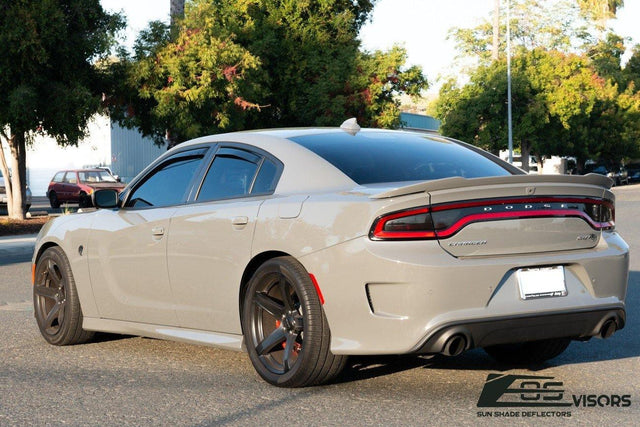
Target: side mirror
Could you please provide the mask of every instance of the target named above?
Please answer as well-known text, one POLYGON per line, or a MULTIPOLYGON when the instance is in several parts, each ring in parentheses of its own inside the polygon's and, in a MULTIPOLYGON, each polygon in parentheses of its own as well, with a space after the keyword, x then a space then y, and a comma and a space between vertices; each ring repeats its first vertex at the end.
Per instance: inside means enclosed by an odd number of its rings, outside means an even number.
POLYGON ((117 208, 119 203, 118 196, 118 191, 111 189, 101 189, 93 192, 92 197, 93 206, 97 208, 106 208, 108 209, 113 208, 117 208))
POLYGON ((121 177, 118 175, 113 175, 117 182, 121 182, 121 177))

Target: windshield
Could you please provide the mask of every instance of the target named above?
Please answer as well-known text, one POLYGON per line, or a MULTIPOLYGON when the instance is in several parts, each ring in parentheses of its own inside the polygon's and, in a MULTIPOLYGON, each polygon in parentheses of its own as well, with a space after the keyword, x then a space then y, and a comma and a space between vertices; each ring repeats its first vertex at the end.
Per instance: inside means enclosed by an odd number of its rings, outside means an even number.
POLYGON ((78 173, 80 181, 87 184, 96 183, 117 183, 116 179, 110 174, 106 171, 86 171, 78 173))

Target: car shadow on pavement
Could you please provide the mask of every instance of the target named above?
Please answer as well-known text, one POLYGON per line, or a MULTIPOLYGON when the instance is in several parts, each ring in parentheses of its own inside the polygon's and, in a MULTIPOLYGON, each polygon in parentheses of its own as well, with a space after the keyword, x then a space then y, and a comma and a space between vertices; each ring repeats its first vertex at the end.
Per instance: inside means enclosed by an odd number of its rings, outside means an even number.
POLYGON ((533 365, 509 365, 496 362, 481 349, 475 349, 466 352, 456 357, 450 357, 439 355, 362 356, 351 357, 343 373, 336 379, 335 383, 343 383, 363 380, 397 373, 418 368, 441 370, 482 370, 502 372, 514 369, 524 369, 534 372, 558 366, 570 365, 640 357, 640 336, 637 332, 640 327, 640 271, 630 271, 626 301, 627 317, 625 327, 608 339, 593 338, 587 342, 573 341, 565 352, 559 356, 541 364, 533 365))

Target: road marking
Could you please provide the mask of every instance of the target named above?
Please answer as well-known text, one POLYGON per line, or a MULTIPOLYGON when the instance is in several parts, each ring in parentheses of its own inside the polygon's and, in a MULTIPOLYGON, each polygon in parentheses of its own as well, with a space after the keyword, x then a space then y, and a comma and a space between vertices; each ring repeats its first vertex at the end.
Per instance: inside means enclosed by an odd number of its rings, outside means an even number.
POLYGON ((27 302, 12 303, 4 304, 0 305, 0 311, 5 311, 24 312, 33 311, 33 303, 29 301, 25 301, 27 302))

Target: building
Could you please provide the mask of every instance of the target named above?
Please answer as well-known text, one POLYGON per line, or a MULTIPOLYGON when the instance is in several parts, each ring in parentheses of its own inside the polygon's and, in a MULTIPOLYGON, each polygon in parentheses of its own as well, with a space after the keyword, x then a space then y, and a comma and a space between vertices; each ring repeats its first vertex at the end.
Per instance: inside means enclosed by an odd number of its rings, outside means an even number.
POLYGON ((26 158, 28 183, 34 196, 45 196, 49 182, 57 170, 74 169, 99 166, 107 166, 125 182, 128 182, 161 154, 166 151, 166 146, 159 147, 149 138, 144 138, 137 130, 130 130, 111 123, 110 119, 105 116, 95 115, 88 125, 88 136, 76 146, 60 147, 52 137, 38 136, 28 148, 26 158))
POLYGON ((426 115, 404 112, 400 113, 401 126, 399 126, 403 129, 415 131, 421 131, 438 132, 441 122, 433 117, 426 115))

